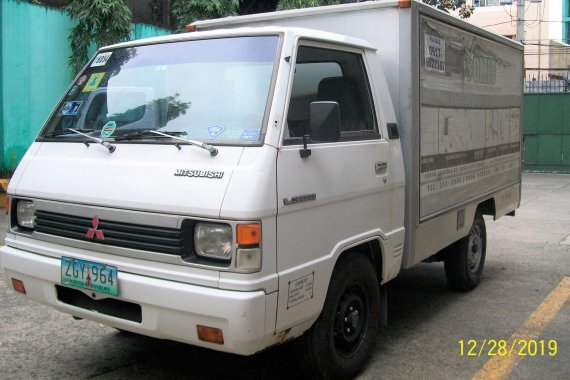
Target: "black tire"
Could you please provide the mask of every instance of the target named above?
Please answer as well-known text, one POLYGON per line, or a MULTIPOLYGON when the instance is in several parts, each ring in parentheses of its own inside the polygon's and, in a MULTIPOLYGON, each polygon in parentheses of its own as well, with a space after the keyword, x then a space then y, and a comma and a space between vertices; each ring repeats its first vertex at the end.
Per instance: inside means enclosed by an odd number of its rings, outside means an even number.
POLYGON ((380 314, 379 285, 372 263, 361 254, 355 253, 346 255, 341 257, 335 267, 321 314, 311 329, 296 341, 296 353, 299 365, 304 372, 312 378, 319 379, 349 379, 357 375, 364 367, 373 347, 378 329, 380 314))
POLYGON ((480 280, 484 265, 486 253, 486 229, 484 220, 481 213, 477 212, 472 226, 468 235, 446 249, 444 256, 444 263, 447 280, 452 289, 458 291, 468 291, 476 287, 480 280))

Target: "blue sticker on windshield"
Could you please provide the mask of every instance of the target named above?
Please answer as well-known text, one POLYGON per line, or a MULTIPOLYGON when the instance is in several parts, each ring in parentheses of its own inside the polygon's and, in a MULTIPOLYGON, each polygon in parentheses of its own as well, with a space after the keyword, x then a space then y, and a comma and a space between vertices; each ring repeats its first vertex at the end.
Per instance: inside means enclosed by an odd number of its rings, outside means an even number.
POLYGON ((114 121, 108 121, 103 127, 101 131, 100 136, 103 138, 107 138, 111 136, 114 132, 116 128, 116 122, 114 121))
POLYGON ((60 111, 59 115, 66 116, 73 116, 77 115, 78 112, 80 107, 81 107, 82 101, 73 101, 69 102, 65 102, 62 107, 60 111))
POLYGON ((258 129, 244 129, 244 130, 240 137, 241 140, 254 141, 258 139, 260 132, 260 130, 258 129))
POLYGON ((210 139, 214 139, 218 136, 224 131, 224 127, 218 126, 211 126, 207 128, 207 132, 210 139))

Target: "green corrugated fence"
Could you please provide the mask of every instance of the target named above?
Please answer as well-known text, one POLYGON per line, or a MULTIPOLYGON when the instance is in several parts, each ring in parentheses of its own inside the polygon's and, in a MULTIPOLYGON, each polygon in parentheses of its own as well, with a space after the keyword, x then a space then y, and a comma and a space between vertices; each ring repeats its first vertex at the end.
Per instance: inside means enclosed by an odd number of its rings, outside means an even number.
POLYGON ((524 94, 524 112, 523 143, 524 149, 523 158, 525 170, 533 171, 550 172, 570 173, 570 93, 546 93, 544 94, 524 94))
MULTIPOLYGON (((29 146, 33 141, 54 106, 72 80, 72 72, 68 64, 68 59, 71 54, 68 39, 69 31, 75 25, 63 11, 13 0, 2 0, 0 8, 1 33, 0 66, 0 178, 7 176, 13 171, 29 146)), ((132 38, 136 39, 168 34, 169 31, 156 27, 137 23, 133 29, 132 38)))

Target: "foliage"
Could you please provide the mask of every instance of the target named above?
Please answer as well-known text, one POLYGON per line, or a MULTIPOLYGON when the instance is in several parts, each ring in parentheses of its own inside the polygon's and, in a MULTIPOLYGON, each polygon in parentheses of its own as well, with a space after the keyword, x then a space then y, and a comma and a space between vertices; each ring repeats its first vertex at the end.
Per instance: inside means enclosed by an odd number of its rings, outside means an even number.
POLYGON ((75 73, 79 72, 88 59, 88 52, 89 46, 93 43, 98 47, 126 40, 130 37, 132 18, 132 13, 129 7, 126 5, 125 0, 71 0, 65 8, 67 14, 78 23, 71 31, 69 38, 72 54, 69 59, 69 63, 75 73))
POLYGON ((300 8, 321 6, 328 5, 334 5, 342 2, 339 0, 280 0, 277 6, 277 10, 283 10, 300 8))
MULTIPOLYGON (((420 0, 427 4, 449 13, 449 11, 459 9, 459 14, 461 18, 469 18, 475 9, 470 5, 466 5, 466 0, 420 0)), ((277 6, 277 10, 281 10, 319 6, 328 5, 332 5, 342 3, 350 3, 361 2, 358 0, 349 1, 333 0, 280 0, 277 6)))
POLYGON ((470 5, 467 5, 465 0, 420 0, 424 3, 434 7, 448 13, 451 9, 453 11, 459 9, 459 16, 464 19, 470 17, 474 11, 474 7, 470 5))
POLYGON ((186 25, 196 20, 207 19, 236 15, 238 11, 240 0, 173 0, 171 14, 177 31, 183 31, 186 25))

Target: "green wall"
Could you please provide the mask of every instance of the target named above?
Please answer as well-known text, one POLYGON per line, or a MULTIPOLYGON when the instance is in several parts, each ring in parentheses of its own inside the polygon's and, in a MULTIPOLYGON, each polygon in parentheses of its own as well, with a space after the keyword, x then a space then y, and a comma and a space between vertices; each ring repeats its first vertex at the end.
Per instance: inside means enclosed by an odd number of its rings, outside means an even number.
MULTIPOLYGON (((68 40, 69 30, 75 25, 63 11, 13 0, 2 0, 0 7, 1 32, 0 44, 0 178, 10 174, 15 168, 29 146, 33 141, 58 100, 66 89, 73 78, 67 59, 71 54, 68 40)), ((138 39, 171 33, 156 27, 137 23, 133 28, 132 39, 138 39)))
POLYGON ((172 33, 171 31, 154 26, 150 25, 142 24, 135 24, 133 30, 131 34, 131 38, 133 40, 146 38, 158 36, 170 34, 172 33))
POLYGON ((1 118, 2 140, 2 156, 0 160, 0 170, 13 170, 40 129, 55 103, 72 79, 67 63, 70 53, 67 37, 69 30, 73 25, 70 19, 62 12, 21 2, 2 0, 1 22, 2 58, 0 62, 2 82, 1 95, 3 105, 1 118))
POLYGON ((524 149, 523 160, 525 170, 536 171, 570 173, 570 93, 554 93, 550 94, 524 94, 524 149))

